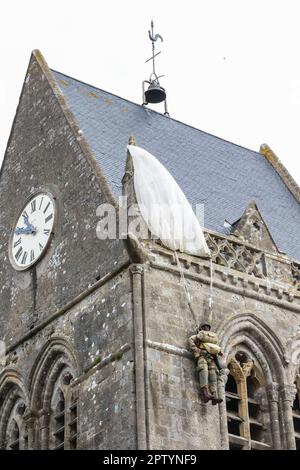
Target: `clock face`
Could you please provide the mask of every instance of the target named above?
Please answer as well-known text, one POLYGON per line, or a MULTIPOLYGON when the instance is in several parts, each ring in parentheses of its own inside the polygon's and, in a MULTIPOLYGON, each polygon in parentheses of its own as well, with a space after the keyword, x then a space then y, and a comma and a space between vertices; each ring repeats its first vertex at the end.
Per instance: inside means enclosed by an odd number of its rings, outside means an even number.
POLYGON ((14 228, 11 240, 10 252, 12 263, 17 270, 23 270, 27 269, 38 261, 45 252, 51 236, 54 224, 56 212, 55 204, 53 198, 47 193, 40 192, 32 197, 21 212, 14 228))

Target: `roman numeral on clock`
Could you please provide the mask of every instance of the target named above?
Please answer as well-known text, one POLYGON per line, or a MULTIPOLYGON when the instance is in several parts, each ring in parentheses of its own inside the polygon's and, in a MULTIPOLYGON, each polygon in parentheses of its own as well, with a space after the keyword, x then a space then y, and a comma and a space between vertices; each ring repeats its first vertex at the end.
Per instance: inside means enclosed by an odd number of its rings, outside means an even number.
POLYGON ((16 254, 15 255, 15 259, 18 261, 20 258, 22 254, 23 250, 22 245, 18 250, 16 254))
POLYGON ((31 200, 31 213, 33 213, 36 209, 36 200, 35 198, 32 202, 31 200))
POLYGON ((43 212, 44 212, 44 215, 46 213, 50 205, 50 202, 48 202, 48 203, 43 212))
POLYGON ((23 254, 23 255, 22 259, 21 264, 25 264, 26 262, 27 256, 28 254, 26 250, 23 254))
POLYGON ((46 217, 45 222, 46 223, 48 223, 53 217, 53 213, 51 214, 50 215, 46 217))
POLYGON ((21 236, 14 244, 14 248, 18 246, 21 242, 21 236))
POLYGON ((39 245, 39 247, 41 251, 42 251, 44 247, 43 246, 40 242, 39 245))
POLYGON ((39 207, 39 210, 41 210, 41 207, 43 203, 44 196, 42 196, 39 207))
POLYGON ((50 233, 50 229, 44 229, 44 233, 45 235, 49 235, 50 233))
POLYGON ((32 249, 30 252, 30 262, 33 262, 35 258, 34 250, 32 249))

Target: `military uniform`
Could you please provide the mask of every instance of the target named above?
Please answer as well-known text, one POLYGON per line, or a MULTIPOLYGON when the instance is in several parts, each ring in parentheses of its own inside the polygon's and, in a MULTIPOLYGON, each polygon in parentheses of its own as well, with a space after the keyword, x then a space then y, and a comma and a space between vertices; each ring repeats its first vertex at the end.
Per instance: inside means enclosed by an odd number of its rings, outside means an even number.
POLYGON ((199 377, 201 397, 205 403, 211 399, 214 405, 215 404, 222 401, 221 399, 217 399, 217 368, 215 360, 216 356, 221 352, 221 348, 218 345, 218 338, 216 334, 210 331, 201 330, 197 334, 189 337, 189 345, 194 354, 194 356, 197 360, 197 370, 199 373, 199 377), (207 393, 209 388, 210 395, 207 393))

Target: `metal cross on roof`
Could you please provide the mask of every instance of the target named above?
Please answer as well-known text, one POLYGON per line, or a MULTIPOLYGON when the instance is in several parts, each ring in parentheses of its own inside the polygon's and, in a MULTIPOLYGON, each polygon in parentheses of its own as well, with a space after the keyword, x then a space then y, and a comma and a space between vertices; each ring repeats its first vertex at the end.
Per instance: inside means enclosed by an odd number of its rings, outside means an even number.
POLYGON ((161 51, 155 54, 155 43, 159 38, 162 42, 164 40, 160 34, 154 34, 154 24, 152 19, 151 21, 151 30, 148 31, 149 37, 152 43, 152 57, 147 60, 146 63, 152 60, 152 72, 150 76, 148 81, 143 81, 143 105, 147 105, 149 103, 159 103, 164 101, 165 109, 165 115, 169 116, 166 99, 166 93, 164 88, 160 86, 159 79, 165 75, 158 76, 155 69, 155 57, 160 54, 161 51), (145 90, 145 83, 149 84, 148 90, 145 90))
POLYGON ((152 43, 152 57, 147 60, 146 63, 152 60, 153 70, 152 74, 150 76, 149 81, 153 80, 152 77, 153 75, 156 81, 157 80, 163 76, 162 74, 159 78, 157 75, 155 69, 155 57, 159 55, 162 52, 160 51, 155 54, 155 43, 159 38, 163 43, 163 38, 160 34, 156 34, 154 37, 154 23, 152 19, 151 21, 151 32, 150 30, 148 31, 149 37, 152 43))

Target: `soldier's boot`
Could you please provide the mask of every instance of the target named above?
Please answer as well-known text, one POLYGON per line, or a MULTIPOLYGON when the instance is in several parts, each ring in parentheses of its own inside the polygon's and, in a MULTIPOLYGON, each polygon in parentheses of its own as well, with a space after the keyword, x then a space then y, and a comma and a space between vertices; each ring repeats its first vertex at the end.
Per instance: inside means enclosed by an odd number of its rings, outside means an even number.
POLYGON ((208 388, 207 386, 204 386, 200 388, 200 397, 202 401, 202 402, 206 403, 213 399, 213 396, 209 393, 208 388))
POLYGON ((212 405, 216 405, 224 401, 222 400, 224 399, 219 398, 216 396, 216 392, 210 392, 212 393, 211 397, 212 395, 211 402, 212 400, 212 405))

